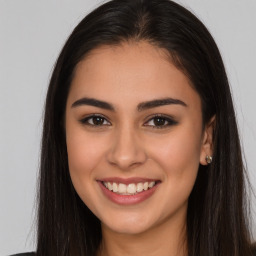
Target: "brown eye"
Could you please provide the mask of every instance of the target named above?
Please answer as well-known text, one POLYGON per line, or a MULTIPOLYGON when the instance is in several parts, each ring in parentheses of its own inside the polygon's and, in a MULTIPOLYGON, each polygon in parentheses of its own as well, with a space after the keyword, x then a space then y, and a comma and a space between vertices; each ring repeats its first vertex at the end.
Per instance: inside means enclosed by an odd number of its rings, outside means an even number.
POLYGON ((81 123, 85 125, 96 126, 101 126, 110 125, 110 122, 103 117, 104 116, 97 115, 93 115, 88 117, 87 117, 79 121, 81 122, 81 123))
POLYGON ((168 123, 166 119, 161 117, 157 117, 153 119, 153 122, 155 126, 162 126, 167 124, 168 123))
POLYGON ((160 115, 156 115, 156 116, 152 118, 148 121, 146 122, 145 126, 149 126, 153 128, 166 128, 170 126, 178 124, 176 123, 178 122, 172 119, 174 118, 162 116, 160 115))
POLYGON ((104 121, 104 118, 98 116, 94 116, 96 117, 91 118, 92 124, 95 125, 103 125, 104 121))

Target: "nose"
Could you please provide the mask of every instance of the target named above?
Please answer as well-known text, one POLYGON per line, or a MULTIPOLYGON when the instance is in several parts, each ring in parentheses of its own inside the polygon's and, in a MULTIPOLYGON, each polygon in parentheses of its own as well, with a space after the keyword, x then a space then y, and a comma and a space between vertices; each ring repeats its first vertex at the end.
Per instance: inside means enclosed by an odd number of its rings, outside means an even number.
POLYGON ((114 137, 107 155, 107 159, 110 164, 118 166, 121 170, 129 170, 129 169, 142 164, 147 160, 147 155, 143 146, 143 142, 139 135, 134 130, 125 128, 121 129, 117 132, 115 132, 114 137))

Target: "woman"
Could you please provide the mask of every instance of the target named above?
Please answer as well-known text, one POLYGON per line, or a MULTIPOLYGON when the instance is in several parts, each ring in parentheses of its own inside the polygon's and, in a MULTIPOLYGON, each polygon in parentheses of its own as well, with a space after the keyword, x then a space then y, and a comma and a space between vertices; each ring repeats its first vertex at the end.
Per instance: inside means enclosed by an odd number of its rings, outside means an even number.
POLYGON ((49 87, 46 102, 42 147, 38 218, 38 242, 36 255, 87 255, 92 256, 125 255, 230 256, 252 256, 253 252, 247 220, 244 171, 234 111, 227 78, 221 57, 215 42, 203 24, 190 12, 177 4, 167 0, 114 0, 103 5, 88 15, 75 29, 64 46, 56 64, 49 87))

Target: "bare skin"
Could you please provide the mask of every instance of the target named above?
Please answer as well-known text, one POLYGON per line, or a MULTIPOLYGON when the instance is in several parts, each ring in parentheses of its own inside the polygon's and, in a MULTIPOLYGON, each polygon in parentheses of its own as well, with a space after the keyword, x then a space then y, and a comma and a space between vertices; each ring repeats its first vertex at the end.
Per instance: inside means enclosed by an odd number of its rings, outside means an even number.
POLYGON ((200 97, 192 87, 186 76, 172 64, 164 51, 145 42, 127 43, 117 46, 105 46, 95 49, 82 61, 77 66, 68 97, 66 109, 66 136, 70 175, 75 188, 78 194, 83 201, 100 220, 102 224, 103 240, 98 256, 132 256, 137 255, 160 256, 187 256, 186 235, 186 220, 188 199, 196 179, 199 164, 207 165, 205 157, 212 154, 212 131, 213 121, 202 128, 202 113, 200 97), (118 203, 106 196, 103 180, 110 180, 114 177, 120 179, 137 179, 154 180, 157 185, 151 196, 138 202, 126 204, 118 203))
POLYGON ((187 255, 186 232, 185 227, 180 225, 180 223, 184 224, 184 216, 180 217, 177 213, 177 219, 167 220, 173 223, 165 221, 161 224, 144 233, 135 234, 129 235, 112 232, 107 226, 103 226, 103 242, 98 254, 98 256, 104 256, 135 255, 135 256, 144 255, 154 256, 156 255, 171 256, 169 255, 178 256, 182 256, 187 255), (170 230, 170 226, 172 227, 170 230))

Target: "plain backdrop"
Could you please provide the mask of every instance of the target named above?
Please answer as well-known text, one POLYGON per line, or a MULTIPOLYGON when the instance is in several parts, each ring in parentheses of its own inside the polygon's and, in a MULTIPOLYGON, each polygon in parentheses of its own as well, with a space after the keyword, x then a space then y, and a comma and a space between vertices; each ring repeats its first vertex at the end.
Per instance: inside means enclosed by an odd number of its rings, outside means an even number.
MULTIPOLYGON (((30 0, 0 0, 0 156, 0 256, 4 256, 14 253, 35 250, 35 215, 37 175, 38 171, 43 108, 45 96, 52 68, 60 50, 69 34, 79 21, 90 11, 99 5, 102 1, 88 0, 46 0, 42 1, 30 0)), ((179 0, 178 2, 187 7, 201 19, 210 30, 218 45, 223 56, 230 82, 236 109, 243 147, 251 182, 256 188, 256 177, 255 173, 256 159, 255 149, 256 145, 256 86, 255 82, 256 70, 256 0, 179 0)), ((256 214, 252 213, 255 219, 256 214)))

